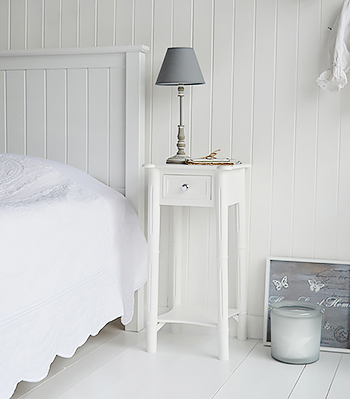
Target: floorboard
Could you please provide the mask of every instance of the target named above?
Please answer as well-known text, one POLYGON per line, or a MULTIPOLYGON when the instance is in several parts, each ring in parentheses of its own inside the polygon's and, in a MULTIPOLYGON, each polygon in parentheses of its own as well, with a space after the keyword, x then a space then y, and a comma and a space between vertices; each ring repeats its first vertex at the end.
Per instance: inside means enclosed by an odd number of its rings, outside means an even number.
POLYGON ((339 363, 339 366, 335 375, 334 374, 334 379, 330 387, 328 395, 326 398, 329 399, 350 398, 350 354, 343 354, 339 363))
POLYGON ((265 398, 272 399, 278 399, 287 398, 303 370, 304 365, 291 365, 278 362, 270 357, 270 347, 266 347, 260 342, 225 384, 218 392, 215 396, 215 399, 237 398, 242 399, 261 399, 265 398))
POLYGON ((247 340, 244 344, 234 345, 239 341, 234 341, 231 345, 231 360, 227 362, 221 362, 216 358, 217 340, 212 336, 198 335, 185 336, 164 332, 159 340, 158 354, 150 354, 145 352, 143 343, 140 347, 131 348, 119 358, 112 361, 65 394, 59 399, 75 399, 79 397, 85 397, 93 391, 96 396, 98 392, 103 392, 104 399, 121 398, 195 398, 210 398, 216 392, 217 388, 223 384, 235 369, 244 359, 256 342, 247 340), (105 386, 109 387, 106 391, 105 386))
POLYGON ((337 371, 337 368, 341 358, 341 354, 328 352, 320 352, 320 359, 314 363, 306 366, 297 384, 291 394, 289 399, 301 399, 322 398, 326 398, 330 386, 337 371))
POLYGON ((309 365, 290 365, 279 362, 271 358, 270 347, 265 347, 260 340, 239 341, 235 339, 230 339, 230 360, 222 362, 217 359, 217 338, 212 334, 182 332, 178 334, 171 333, 167 328, 162 329, 158 336, 158 353, 150 354, 145 351, 145 332, 133 333, 123 331, 118 322, 108 324, 96 337, 90 337, 84 346, 78 349, 72 359, 56 358, 46 379, 38 383, 20 383, 12 399, 177 399, 332 399, 347 398, 350 372, 350 354, 341 354, 333 352, 321 352, 320 361, 309 365))

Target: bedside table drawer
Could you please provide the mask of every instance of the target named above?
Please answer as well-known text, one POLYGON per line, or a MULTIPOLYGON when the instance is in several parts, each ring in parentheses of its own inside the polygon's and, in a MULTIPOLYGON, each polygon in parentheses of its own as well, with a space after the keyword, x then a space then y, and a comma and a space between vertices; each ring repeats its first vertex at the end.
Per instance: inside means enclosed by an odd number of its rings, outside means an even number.
POLYGON ((163 177, 163 182, 162 197, 165 199, 180 199, 194 201, 210 201, 212 197, 212 177, 205 175, 169 175, 165 174, 163 177))

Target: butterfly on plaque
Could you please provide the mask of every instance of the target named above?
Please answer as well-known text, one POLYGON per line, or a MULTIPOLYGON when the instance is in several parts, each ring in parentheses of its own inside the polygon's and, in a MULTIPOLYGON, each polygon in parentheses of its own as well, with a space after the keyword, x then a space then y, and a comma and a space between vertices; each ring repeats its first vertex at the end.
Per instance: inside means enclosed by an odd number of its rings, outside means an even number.
POLYGON ((289 289, 288 278, 286 274, 281 280, 281 281, 276 280, 272 280, 272 281, 274 285, 276 290, 280 291, 283 288, 287 289, 288 287, 289 289))
POLYGON ((309 287, 310 291, 319 292, 321 288, 325 287, 323 286, 325 285, 321 282, 314 279, 308 279, 309 287))

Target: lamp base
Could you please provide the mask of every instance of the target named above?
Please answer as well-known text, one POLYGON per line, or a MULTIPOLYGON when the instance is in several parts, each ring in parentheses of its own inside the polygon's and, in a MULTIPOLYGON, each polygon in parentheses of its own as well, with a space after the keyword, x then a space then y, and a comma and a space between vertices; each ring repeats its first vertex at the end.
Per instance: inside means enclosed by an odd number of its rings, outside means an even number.
POLYGON ((186 155, 175 155, 175 156, 168 158, 166 161, 167 165, 168 163, 177 164, 183 164, 187 163, 185 162, 189 157, 186 155))

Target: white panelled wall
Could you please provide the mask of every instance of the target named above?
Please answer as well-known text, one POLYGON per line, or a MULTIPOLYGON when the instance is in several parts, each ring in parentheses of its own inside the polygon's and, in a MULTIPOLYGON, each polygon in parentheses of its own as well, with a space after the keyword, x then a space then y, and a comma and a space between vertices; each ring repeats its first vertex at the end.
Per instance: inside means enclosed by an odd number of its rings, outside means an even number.
MULTIPOLYGON (((329 30, 341 8, 342 0, 0 0, 0 49, 43 48, 143 44, 151 47, 147 59, 147 110, 146 114, 148 161, 159 164, 175 152, 178 117, 176 89, 153 86, 167 47, 174 46, 194 46, 207 84, 185 89, 185 121, 188 153, 194 156, 203 156, 220 147, 222 156, 230 156, 252 164, 248 185, 249 299, 249 333, 251 337, 262 337, 265 261, 268 256, 284 256, 350 260, 350 85, 337 94, 328 94, 318 88, 314 80, 328 66, 326 42, 329 30)), ((184 254, 183 293, 185 301, 210 304, 214 301, 215 249, 211 242, 214 226, 213 215, 203 209, 184 209, 189 221, 184 227, 184 254)), ((163 225, 162 259, 164 263, 172 256, 167 250, 166 240, 169 229, 166 221, 163 225)), ((166 286, 167 272, 164 267, 161 283, 166 286)), ((166 305, 166 290, 162 289, 161 304, 166 305)), ((171 213, 164 209, 165 220, 171 219, 171 213)), ((1 140, 0 151, 4 149, 5 140, 1 140)))

